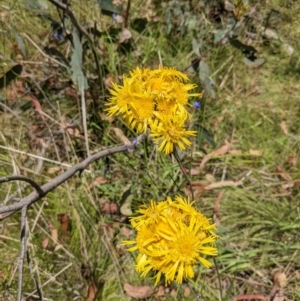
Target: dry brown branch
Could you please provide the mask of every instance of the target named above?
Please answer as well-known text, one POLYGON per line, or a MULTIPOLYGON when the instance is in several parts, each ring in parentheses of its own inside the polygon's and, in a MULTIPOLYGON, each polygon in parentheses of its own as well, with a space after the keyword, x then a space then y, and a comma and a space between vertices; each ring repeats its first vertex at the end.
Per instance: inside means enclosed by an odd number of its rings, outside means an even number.
MULTIPOLYGON (((26 219, 29 206, 38 201, 48 193, 66 181, 78 172, 81 174, 89 165, 95 161, 112 154, 129 150, 140 142, 144 135, 141 135, 134 139, 131 145, 122 145, 108 148, 88 157, 83 161, 73 166, 63 173, 44 185, 40 186, 34 181, 26 177, 16 175, 8 177, 0 178, 0 183, 2 183, 21 180, 29 183, 35 190, 26 197, 19 199, 18 203, 11 205, 0 207, 0 220, 4 219, 10 215, 22 209, 21 220, 21 248, 19 262, 18 291, 17 301, 21 301, 22 299, 23 268, 25 255, 27 251, 26 242, 26 219)), ((41 298, 41 291, 36 282, 35 282, 38 293, 41 298)))
MULTIPOLYGON (((108 148, 92 155, 81 162, 73 166, 66 171, 49 182, 41 186, 36 185, 35 187, 36 191, 34 191, 27 196, 20 199, 18 203, 10 205, 0 207, 0 220, 4 219, 11 214, 20 210, 26 206, 28 207, 39 200, 44 196, 66 181, 78 172, 82 172, 92 163, 104 157, 111 155, 115 153, 127 151, 131 147, 127 145, 122 145, 108 148)), ((15 176, 11 176, 11 177, 2 178, 2 182, 6 182, 10 179, 14 179, 16 177, 15 180, 24 180, 25 177, 15 176)), ((144 135, 141 135, 132 141, 132 147, 141 141, 144 135)), ((35 182, 27 178, 26 178, 28 183, 29 181, 31 185, 35 182)))

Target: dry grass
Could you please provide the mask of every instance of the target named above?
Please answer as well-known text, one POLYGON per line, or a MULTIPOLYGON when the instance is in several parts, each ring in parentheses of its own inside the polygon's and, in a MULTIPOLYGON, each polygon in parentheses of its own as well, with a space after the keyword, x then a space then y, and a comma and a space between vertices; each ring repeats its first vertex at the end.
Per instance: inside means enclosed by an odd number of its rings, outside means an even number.
MULTIPOLYGON (((188 285, 200 296, 200 300, 234 300, 235 296, 247 293, 268 294, 272 289, 274 271, 283 271, 287 277, 287 285, 284 289, 285 300, 299 300, 299 229, 300 225, 299 198, 299 116, 299 99, 300 91, 297 35, 299 35, 299 21, 295 17, 300 5, 294 2, 293 10, 274 5, 284 16, 278 29, 278 35, 284 37, 284 42, 272 41, 267 45, 258 42, 259 55, 268 59, 260 69, 248 69, 242 62, 242 54, 227 45, 211 50, 206 60, 212 70, 218 96, 214 101, 206 96, 203 100, 203 110, 195 117, 213 134, 217 150, 227 142, 231 144, 229 151, 208 161, 201 171, 199 167, 204 157, 203 148, 209 153, 214 150, 210 144, 193 145, 193 153, 185 157, 183 163, 197 174, 191 177, 197 196, 195 204, 211 217, 215 208, 221 238, 218 242, 219 254, 216 260, 221 282, 220 288, 215 269, 207 271, 201 268, 197 269, 197 277, 188 285), (232 185, 206 190, 202 187, 222 181, 242 181, 238 187, 232 185), (295 56, 291 58, 282 48, 283 42, 292 45, 295 49, 295 56)), ((115 155, 106 161, 96 163, 80 177, 75 177, 33 206, 28 214, 28 247, 32 268, 46 300, 87 300, 88 292, 95 284, 99 291, 95 300, 130 300, 122 286, 127 282, 135 285, 152 284, 150 277, 142 280, 134 270, 134 255, 126 253, 120 242, 130 233, 127 219, 119 212, 110 214, 102 211, 105 204, 116 204, 119 209, 126 200, 126 190, 131 186, 132 206, 133 211, 143 202, 188 190, 186 181, 171 158, 158 154, 151 144, 144 142, 134 152, 115 155), (67 229, 63 228, 62 216, 71 218, 67 229), (101 184, 94 183, 96 178, 101 184)), ((85 156, 85 140, 81 123, 80 101, 73 86, 67 83, 69 76, 65 69, 58 67, 44 50, 52 35, 48 22, 35 17, 20 3, 0 4, 0 19, 8 32, 2 35, 3 42, 0 51, 5 56, 0 65, 4 73, 12 66, 10 58, 22 64, 26 72, 24 77, 0 92, 4 99, 3 103, 15 113, 0 110, 0 176, 19 173, 30 177, 43 184, 85 156), (37 113, 29 99, 29 87, 43 91, 46 97, 42 97, 36 91, 45 116, 37 113), (26 58, 16 51, 12 27, 12 23, 25 44, 26 58), (46 82, 47 72, 56 82, 46 82), (68 130, 60 131, 65 124, 72 125, 68 130), (28 153, 39 157, 31 157, 28 153)), ((172 41, 154 27, 142 34, 134 33, 136 51, 127 55, 114 51, 114 46, 103 36, 101 51, 108 70, 105 76, 116 80, 132 68, 141 64, 152 67, 158 65, 158 50, 164 63, 182 70, 190 64, 191 35, 172 41)), ((13 300, 17 289, 16 271, 19 252, 19 213, 0 223, 0 300, 13 300)), ((88 117, 88 140, 91 153, 121 141, 112 128, 121 128, 125 136, 132 138, 134 134, 118 119, 112 123, 103 117, 102 104, 109 92, 102 90, 96 104, 91 96, 86 94, 86 106, 88 117)), ((113 23, 112 19, 100 17, 99 9, 90 4, 71 5, 79 19, 101 20, 102 29, 113 23)), ((173 285, 165 294, 165 300, 196 300, 186 285, 173 285)), ((31 294, 35 289, 27 264, 24 269, 24 293, 31 294)), ((1 201, 23 185, 15 183, 0 185, 1 201)), ((65 54, 72 50, 67 42, 58 48, 65 54)), ((28 187, 18 193, 23 196, 30 191, 28 187)), ((90 55, 86 66, 93 62, 90 55)), ((197 76, 192 74, 194 82, 198 82, 197 76)), ((148 300, 159 300, 152 296, 148 300)), ((56 14, 51 8, 52 17, 56 14)))

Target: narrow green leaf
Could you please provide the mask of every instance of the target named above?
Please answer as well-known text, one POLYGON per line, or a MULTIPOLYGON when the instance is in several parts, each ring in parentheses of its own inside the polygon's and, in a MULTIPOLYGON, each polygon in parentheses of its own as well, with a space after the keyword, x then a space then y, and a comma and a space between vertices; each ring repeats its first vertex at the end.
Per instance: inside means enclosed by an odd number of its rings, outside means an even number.
POLYGON ((80 91, 82 86, 85 90, 88 89, 88 85, 87 80, 83 72, 82 67, 82 54, 83 52, 81 43, 76 29, 74 29, 72 34, 73 38, 74 46, 70 64, 71 66, 71 78, 74 84, 77 85, 78 91, 80 91))
POLYGON ((106 14, 112 15, 113 13, 118 14, 122 14, 122 5, 119 5, 117 6, 113 4, 113 0, 98 0, 99 5, 103 13, 106 14))
POLYGON ((216 94, 213 88, 214 86, 214 82, 211 80, 210 75, 211 74, 209 66, 208 66, 204 60, 201 60, 201 61, 199 65, 199 76, 201 83, 204 87, 204 88, 209 94, 212 99, 214 99, 216 98, 216 94))
POLYGON ((13 28, 13 31, 15 39, 21 51, 24 58, 26 57, 26 48, 22 38, 20 36, 17 32, 15 28, 13 28))

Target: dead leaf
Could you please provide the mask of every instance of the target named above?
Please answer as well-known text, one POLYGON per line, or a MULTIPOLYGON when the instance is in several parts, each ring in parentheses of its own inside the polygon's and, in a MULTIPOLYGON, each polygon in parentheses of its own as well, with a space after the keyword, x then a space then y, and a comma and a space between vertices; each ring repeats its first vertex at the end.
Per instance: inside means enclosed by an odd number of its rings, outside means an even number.
POLYGON ((154 10, 153 10, 149 8, 148 8, 146 13, 145 16, 148 22, 156 22, 160 19, 159 18, 154 10))
POLYGON ((54 242, 57 243, 58 243, 58 232, 56 228, 55 229, 54 225, 50 224, 49 227, 51 232, 51 236, 54 242))
POLYGON ((62 245, 61 244, 57 244, 55 247, 53 252, 55 252, 62 248, 62 245))
POLYGON ((43 121, 45 121, 46 120, 45 115, 43 112, 40 102, 33 96, 32 95, 28 95, 27 97, 32 103, 34 107, 40 116, 43 121))
POLYGON ((94 301, 96 297, 97 291, 97 287, 94 281, 89 285, 87 296, 88 297, 84 300, 87 301, 94 301))
POLYGON ((283 169, 279 164, 276 169, 276 171, 283 179, 287 181, 291 181, 292 179, 292 178, 288 173, 283 170, 283 169))
POLYGON ((143 299, 148 297, 152 295, 154 291, 154 289, 150 286, 146 285, 142 286, 133 286, 128 283, 125 283, 124 285, 124 289, 128 295, 134 298, 139 299, 143 299))
POLYGON ((278 291, 275 295, 273 299, 271 300, 274 301, 284 301, 285 300, 285 296, 282 292, 278 291))
POLYGON ((288 135, 288 130, 287 125, 285 121, 283 121, 280 123, 280 127, 282 131, 285 135, 288 135))
POLYGON ((66 214, 59 214, 58 213, 57 218, 60 222, 61 226, 61 232, 64 234, 68 231, 70 222, 70 217, 66 214))
POLYGON ((203 159, 200 165, 200 169, 203 169, 206 163, 212 158, 217 156, 226 154, 228 152, 231 145, 228 141, 225 141, 225 145, 224 145, 218 149, 206 155, 203 159))
POLYGON ((232 149, 231 151, 230 149, 228 153, 234 155, 238 155, 242 154, 242 151, 237 149, 232 149))
POLYGON ((115 118, 114 116, 108 116, 107 114, 99 113, 99 116, 102 121, 106 121, 110 123, 112 123, 115 118))
POLYGON ((199 190, 204 190, 204 187, 208 184, 210 184, 206 181, 205 180, 201 181, 196 181, 192 182, 192 185, 194 189, 199 189, 197 190, 201 189, 199 190))
POLYGON ((250 155, 253 156, 262 156, 264 151, 262 150, 254 150, 250 149, 249 152, 250 155))
POLYGON ((113 81, 114 83, 115 81, 113 76, 107 76, 109 77, 105 78, 104 82, 106 89, 110 89, 114 86, 112 86, 113 81))
POLYGON ((186 170, 187 174, 191 174, 189 175, 194 176, 200 174, 201 172, 199 169, 193 168, 189 170, 186 170))
POLYGON ((161 285, 157 288, 156 293, 156 297, 161 297, 165 295, 165 287, 162 285, 161 285))
POLYGON ((9 16, 9 12, 7 11, 1 11, 0 14, 0 18, 2 22, 5 21, 6 17, 9 16))
MULTIPOLYGON (((190 187, 186 186, 188 187, 182 187, 182 192, 183 190, 184 195, 190 199, 192 198, 191 190, 190 187)), ((195 192, 197 192, 193 189, 194 194, 194 198, 197 198, 195 192)))
POLYGON ((133 52, 134 57, 136 57, 136 58, 141 56, 142 55, 141 46, 136 46, 136 48, 133 52))
POLYGON ((211 174, 207 173, 209 174, 205 174, 205 179, 208 183, 212 183, 216 182, 215 177, 211 174))
POLYGON ((281 186, 284 190, 288 190, 294 188, 294 183, 292 182, 293 183, 289 183, 281 185, 281 186))
POLYGON ((103 203, 101 210, 102 208, 102 211, 108 214, 112 214, 117 212, 118 208, 117 204, 113 203, 105 203, 104 205, 103 203))
POLYGON ((117 128, 113 127, 115 128, 112 128, 116 135, 123 143, 125 145, 131 146, 131 142, 130 141, 124 134, 121 129, 117 128))
POLYGON ((177 290, 173 288, 170 293, 171 296, 176 297, 177 295, 177 290))
MULTIPOLYGON (((205 189, 203 188, 210 183, 206 182, 208 181, 193 181, 192 183, 194 198, 196 199, 201 196, 201 195, 205 189)), ((186 186, 188 187, 183 187, 183 190, 184 194, 190 198, 192 198, 191 191, 190 192, 190 187, 186 186)))
POLYGON ((243 182, 238 181, 234 182, 235 181, 221 181, 219 182, 213 183, 208 185, 204 187, 205 190, 209 190, 217 188, 228 187, 228 186, 231 187, 236 187, 243 184, 241 183, 243 182))
POLYGON ((129 29, 125 28, 123 28, 121 34, 120 33, 119 43, 123 43, 126 40, 130 39, 132 36, 131 31, 130 33, 129 29))
POLYGON ((221 122, 223 121, 224 117, 225 116, 220 116, 216 118, 211 120, 210 123, 212 125, 215 127, 216 126, 221 122))
POLYGON ((116 15, 114 18, 114 19, 117 23, 121 24, 125 21, 124 20, 123 16, 119 15, 116 15))
POLYGON ((67 133, 71 136, 73 136, 77 138, 81 138, 83 136, 80 133, 79 129, 75 128, 72 126, 67 126, 66 124, 66 129, 67 133))
POLYGON ((191 293, 191 289, 189 287, 185 287, 184 292, 184 297, 189 297, 191 293))
POLYGON ((95 179, 89 186, 89 188, 91 188, 98 185, 107 183, 107 179, 104 178, 100 176, 96 178, 95 179))
POLYGON ((71 136, 75 136, 73 137, 79 138, 83 137, 80 133, 80 132, 76 127, 75 129, 72 125, 72 127, 66 127, 67 131, 67 133, 71 136))
POLYGON ((47 172, 50 176, 51 175, 60 171, 61 171, 61 167, 59 166, 56 166, 48 168, 47 172))
POLYGON ((67 87, 66 87, 64 91, 64 95, 67 96, 73 100, 78 101, 78 97, 77 90, 76 91, 75 87, 69 86, 67 87))
POLYGON ((283 288, 287 286, 287 278, 285 273, 283 272, 276 272, 274 275, 274 285, 276 285, 276 284, 281 288, 283 288))
POLYGON ((268 296, 274 301, 284 301, 284 293, 283 288, 286 287, 287 283, 287 278, 285 273, 280 271, 278 271, 274 273, 273 278, 273 286, 268 296))
MULTIPOLYGON (((40 112, 42 111, 42 108, 40 103, 35 97, 31 96, 30 97, 30 98, 36 110, 40 112)), ((44 116, 43 117, 44 119, 44 116)))
POLYGON ((267 300, 267 297, 261 294, 243 294, 245 295, 241 295, 237 296, 235 300, 238 301, 242 301, 259 300, 267 300))
POLYGON ((296 166, 297 162, 297 157, 293 155, 291 155, 290 157, 289 155, 288 161, 292 166, 296 166))
POLYGON ((132 230, 124 226, 122 227, 121 228, 121 233, 127 238, 129 238, 131 236, 132 230))
POLYGON ((124 203, 121 205, 120 210, 121 214, 125 216, 131 216, 133 214, 131 206, 133 198, 133 195, 130 194, 125 197, 127 198, 124 198, 124 203))
POLYGON ((45 249, 46 249, 49 243, 49 238, 45 238, 42 242, 42 248, 45 249))

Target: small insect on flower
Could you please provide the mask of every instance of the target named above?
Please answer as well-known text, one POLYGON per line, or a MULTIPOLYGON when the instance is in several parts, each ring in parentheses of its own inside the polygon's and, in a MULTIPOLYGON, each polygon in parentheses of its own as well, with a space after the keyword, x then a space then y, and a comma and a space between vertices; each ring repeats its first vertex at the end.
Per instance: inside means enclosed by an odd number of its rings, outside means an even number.
POLYGON ((205 257, 217 255, 217 249, 215 246, 215 242, 218 236, 216 234, 216 225, 214 224, 192 205, 195 204, 177 195, 174 201, 169 197, 164 201, 158 203, 152 200, 149 206, 143 206, 138 210, 139 216, 131 218, 131 223, 137 232, 136 239, 131 241, 123 241, 123 245, 133 245, 127 249, 131 252, 136 251, 140 252, 136 260, 136 270, 140 273, 142 277, 146 276, 150 271, 154 271, 155 285, 159 283, 161 276, 165 278, 166 285, 172 281, 182 283, 185 278, 194 278, 194 267, 199 263, 208 268, 212 265, 205 257))

